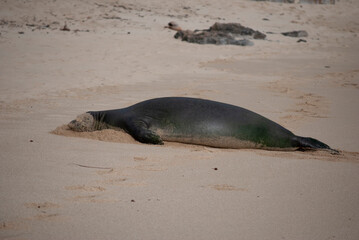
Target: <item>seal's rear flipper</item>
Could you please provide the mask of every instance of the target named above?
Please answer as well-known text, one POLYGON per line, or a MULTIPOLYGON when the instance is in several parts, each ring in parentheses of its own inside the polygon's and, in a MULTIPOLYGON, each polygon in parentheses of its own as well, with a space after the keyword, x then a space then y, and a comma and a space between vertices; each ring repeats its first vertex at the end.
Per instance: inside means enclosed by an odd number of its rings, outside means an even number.
POLYGON ((163 142, 159 135, 148 129, 148 128, 147 124, 141 121, 134 121, 127 125, 127 130, 132 137, 138 141, 142 143, 156 144, 163 145, 163 142))
POLYGON ((339 151, 336 150, 329 147, 329 146, 322 142, 313 138, 308 137, 304 137, 296 136, 295 139, 297 145, 300 151, 313 150, 324 150, 329 152, 332 154, 339 154, 339 151))

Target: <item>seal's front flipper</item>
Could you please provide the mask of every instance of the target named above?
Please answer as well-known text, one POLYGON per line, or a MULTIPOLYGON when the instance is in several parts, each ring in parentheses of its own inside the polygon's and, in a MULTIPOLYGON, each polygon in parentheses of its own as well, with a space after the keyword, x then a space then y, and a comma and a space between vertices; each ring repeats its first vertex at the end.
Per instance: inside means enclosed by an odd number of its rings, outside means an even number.
POLYGON ((130 133, 132 137, 138 141, 143 143, 156 144, 163 145, 163 142, 159 135, 148 129, 148 125, 145 122, 141 121, 134 121, 130 123, 132 124, 128 124, 127 127, 128 132, 130 133))

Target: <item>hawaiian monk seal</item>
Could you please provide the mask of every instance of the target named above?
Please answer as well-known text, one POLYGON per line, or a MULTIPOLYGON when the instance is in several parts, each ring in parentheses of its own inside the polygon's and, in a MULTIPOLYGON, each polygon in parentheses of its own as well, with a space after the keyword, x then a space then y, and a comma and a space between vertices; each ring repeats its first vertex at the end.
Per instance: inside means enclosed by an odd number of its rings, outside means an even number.
POLYGON ((163 140, 177 142, 202 145, 223 148, 255 148, 273 150, 296 150, 319 149, 328 150, 332 152, 337 152, 324 143, 312 138, 296 136, 290 131, 276 123, 258 114, 246 109, 236 106, 224 103, 208 100, 194 98, 178 97, 166 97, 147 100, 128 107, 127 108, 103 111, 92 111, 82 114, 68 124, 69 128, 75 131, 92 131, 111 128, 112 129, 123 130, 130 134, 133 138, 142 143, 159 144, 163 144, 163 140))

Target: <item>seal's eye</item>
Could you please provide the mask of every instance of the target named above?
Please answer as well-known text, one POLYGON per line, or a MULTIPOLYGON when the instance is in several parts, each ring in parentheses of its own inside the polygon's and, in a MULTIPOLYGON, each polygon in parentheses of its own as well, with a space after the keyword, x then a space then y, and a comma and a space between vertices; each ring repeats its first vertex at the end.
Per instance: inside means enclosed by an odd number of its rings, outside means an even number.
POLYGON ((173 25, 171 22, 167 24, 170 26, 171 28, 173 25))

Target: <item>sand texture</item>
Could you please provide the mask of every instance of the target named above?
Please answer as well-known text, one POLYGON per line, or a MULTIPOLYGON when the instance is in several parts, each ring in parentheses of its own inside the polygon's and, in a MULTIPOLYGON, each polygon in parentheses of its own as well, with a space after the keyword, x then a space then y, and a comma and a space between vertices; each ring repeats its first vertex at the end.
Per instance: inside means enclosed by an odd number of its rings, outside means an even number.
POLYGON ((359 0, 339 0, 332 4, 285 3, 243 0, 234 1, 175 1, 153 0, 146 1, 40 0, 1 0, 0 8, 0 239, 121 239, 125 240, 140 239, 243 239, 247 240, 268 239, 342 239, 359 240, 359 38, 359 0), (64 125, 83 112, 120 108, 148 99, 166 96, 189 96, 220 101, 250 109, 282 125, 298 135, 313 137, 340 151, 339 156, 325 152, 283 152, 279 151, 223 149, 169 142, 159 146, 138 143, 126 133, 112 130, 76 134, 64 125), (206 29, 216 23, 238 23, 267 35, 265 39, 250 39, 254 46, 196 44, 174 39, 175 32, 163 27, 173 20, 186 30, 206 29), (297 37, 285 36, 280 33, 304 30, 308 34, 297 37))

